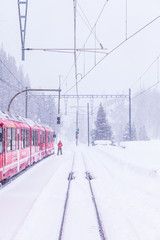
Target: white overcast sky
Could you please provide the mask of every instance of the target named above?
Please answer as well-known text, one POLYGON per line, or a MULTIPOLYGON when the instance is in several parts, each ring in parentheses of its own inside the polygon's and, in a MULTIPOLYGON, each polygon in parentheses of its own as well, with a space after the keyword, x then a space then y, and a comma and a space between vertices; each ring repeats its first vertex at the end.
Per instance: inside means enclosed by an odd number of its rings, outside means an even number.
MULTIPOLYGON (((83 79, 79 85, 79 93, 108 94, 128 92, 128 88, 132 86, 148 67, 160 54, 160 17, 158 20, 128 41, 115 51, 109 55, 99 64, 83 79)), ((65 81, 67 75, 73 64, 73 54, 30 51, 26 52, 26 57, 25 62, 21 62, 21 48, 18 13, 17 0, 0 0, 0 41, 7 52, 15 57, 18 65, 22 64, 25 72, 29 75, 32 87, 37 88, 57 88, 59 83, 59 75, 61 75, 62 87, 63 93, 75 84, 74 69, 65 81)), ((73 0, 67 1, 43 0, 28 0, 28 12, 26 38, 26 48, 73 48, 73 0)), ((108 49, 108 52, 125 39, 126 35, 126 0, 109 0, 96 26, 96 30, 97 36, 103 47, 108 49)), ((127 12, 128 14, 127 21, 128 28, 127 33, 128 37, 155 18, 160 15, 160 0, 127 0, 128 7, 127 12)), ((77 8, 77 47, 82 47, 90 32, 80 16, 80 8, 82 9, 91 25, 94 25, 101 10, 106 0, 79 0, 77 8)), ((95 55, 92 53, 84 54, 82 53, 78 60, 78 72, 84 74, 94 66, 95 61, 95 55)), ((147 87, 157 81, 157 64, 143 77, 141 85, 147 87)), ((95 40, 92 34, 85 47, 95 47, 95 40)), ((103 55, 101 54, 96 56, 97 62, 103 55)), ((67 94, 75 93, 75 87, 67 94)), ((139 82, 135 86, 139 87, 139 82)), ((79 73, 78 80, 81 78, 79 73)), ((99 47, 98 41, 96 47, 99 47)))

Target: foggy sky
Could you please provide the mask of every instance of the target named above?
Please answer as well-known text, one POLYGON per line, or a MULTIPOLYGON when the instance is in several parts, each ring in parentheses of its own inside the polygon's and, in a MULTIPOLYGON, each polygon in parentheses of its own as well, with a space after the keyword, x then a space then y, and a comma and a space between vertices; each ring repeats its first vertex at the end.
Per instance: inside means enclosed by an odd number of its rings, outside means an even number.
MULTIPOLYGON (((128 41, 107 57, 98 65, 94 69, 87 77, 83 79, 79 85, 79 93, 92 93, 97 94, 108 93, 108 94, 128 92, 128 88, 132 86, 141 75, 156 58, 160 53, 160 18, 158 20, 128 41)), ((75 84, 74 68, 66 81, 64 81, 69 71, 73 64, 73 54, 68 54, 31 51, 25 53, 26 57, 25 62, 21 62, 21 47, 18 14, 17 0, 0 0, 0 43, 3 44, 4 50, 15 57, 18 65, 22 64, 25 73, 29 75, 32 87, 53 88, 57 88, 59 84, 59 75, 61 75, 62 87, 63 93, 75 84)), ((28 8, 27 29, 26 36, 26 48, 73 48, 73 1, 59 1, 47 0, 43 1, 35 0, 34 1, 28 0, 29 3, 28 8)), ((108 2, 96 26, 97 37, 102 45, 110 51, 126 38, 126 7, 125 9, 126 0, 107 1, 108 2)), ((128 0, 127 36, 128 37, 141 28, 153 19, 160 15, 160 1, 156 0, 148 1, 149 0, 134 1, 128 0)), ((105 1, 99 0, 90 1, 83 0, 78 1, 77 24, 77 47, 82 47, 90 31, 86 26, 79 15, 80 11, 80 6, 92 26, 94 25, 105 1)), ((78 61, 78 73, 83 74, 95 65, 95 56, 92 52, 86 54, 82 54, 78 61)), ((141 86, 147 87, 157 81, 157 67, 155 66, 142 78, 141 86)), ((95 48, 95 38, 92 35, 86 45, 86 47, 95 48)), ((104 56, 96 54, 96 62, 104 56)), ((140 83, 138 82, 134 85, 135 89, 139 88, 140 83)), ((75 93, 75 87, 67 94, 75 93)), ((98 41, 96 47, 99 47, 98 41)))

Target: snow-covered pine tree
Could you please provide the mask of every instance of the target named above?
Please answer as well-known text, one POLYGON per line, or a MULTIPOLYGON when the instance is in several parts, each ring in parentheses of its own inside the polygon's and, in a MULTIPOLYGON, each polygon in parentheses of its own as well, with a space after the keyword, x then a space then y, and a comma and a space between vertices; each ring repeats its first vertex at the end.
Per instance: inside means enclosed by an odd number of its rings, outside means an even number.
POLYGON ((100 104, 97 115, 97 120, 96 118, 95 124, 96 128, 93 130, 92 131, 92 139, 95 140, 112 140, 112 133, 111 126, 109 124, 107 118, 106 120, 106 115, 103 108, 102 104, 100 104))
MULTIPOLYGON (((129 123, 127 123, 125 128, 123 137, 123 141, 130 141, 129 127, 129 123)), ((136 128, 134 123, 133 122, 131 129, 131 141, 136 141, 137 139, 137 133, 136 128)))
POLYGON ((148 136, 147 135, 145 125, 144 125, 140 127, 138 136, 138 140, 145 140, 143 141, 149 140, 148 136))
POLYGON ((129 123, 127 123, 125 128, 123 137, 123 141, 129 141, 130 140, 129 131, 129 123))
POLYGON ((134 123, 132 124, 131 135, 131 139, 132 141, 136 141, 137 139, 137 133, 136 128, 134 123))

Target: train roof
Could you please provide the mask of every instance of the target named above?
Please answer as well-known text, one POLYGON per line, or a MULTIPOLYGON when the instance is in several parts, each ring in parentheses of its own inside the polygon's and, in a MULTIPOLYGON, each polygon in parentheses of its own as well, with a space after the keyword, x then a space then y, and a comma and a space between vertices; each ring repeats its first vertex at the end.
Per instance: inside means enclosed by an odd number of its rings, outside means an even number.
POLYGON ((24 118, 18 115, 14 115, 8 112, 5 112, 0 110, 0 118, 13 121, 24 123, 28 123, 27 124, 32 127, 35 126, 42 127, 50 129, 52 129, 51 127, 46 124, 43 124, 37 121, 32 120, 27 118, 24 118))
POLYGON ((16 116, 9 113, 8 112, 0 111, 0 118, 8 120, 16 121, 20 122, 24 122, 22 120, 18 120, 16 116))

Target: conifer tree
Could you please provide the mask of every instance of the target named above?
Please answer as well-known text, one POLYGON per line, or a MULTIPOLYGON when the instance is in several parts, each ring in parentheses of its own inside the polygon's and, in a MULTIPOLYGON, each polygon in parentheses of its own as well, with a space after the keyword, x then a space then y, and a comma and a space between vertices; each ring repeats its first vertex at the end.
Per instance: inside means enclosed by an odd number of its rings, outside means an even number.
POLYGON ((130 141, 129 128, 129 123, 127 123, 125 128, 123 137, 123 141, 130 141))
POLYGON ((107 118, 106 120, 106 115, 103 108, 102 104, 100 104, 97 115, 97 120, 96 118, 95 124, 96 128, 93 130, 92 131, 92 139, 95 140, 112 140, 112 133, 111 126, 109 124, 107 118))
POLYGON ((139 140, 145 140, 143 141, 148 140, 149 140, 149 139, 147 135, 145 125, 144 125, 140 127, 139 132, 139 136, 138 134, 139 140))
MULTIPOLYGON (((127 123, 125 128, 123 137, 123 141, 130 141, 129 127, 129 123, 127 123)), ((137 133, 136 128, 134 123, 133 122, 131 129, 131 141, 136 141, 137 139, 137 133)))
POLYGON ((132 141, 136 141, 137 139, 137 133, 136 128, 134 123, 132 124, 131 135, 131 139, 132 141))

